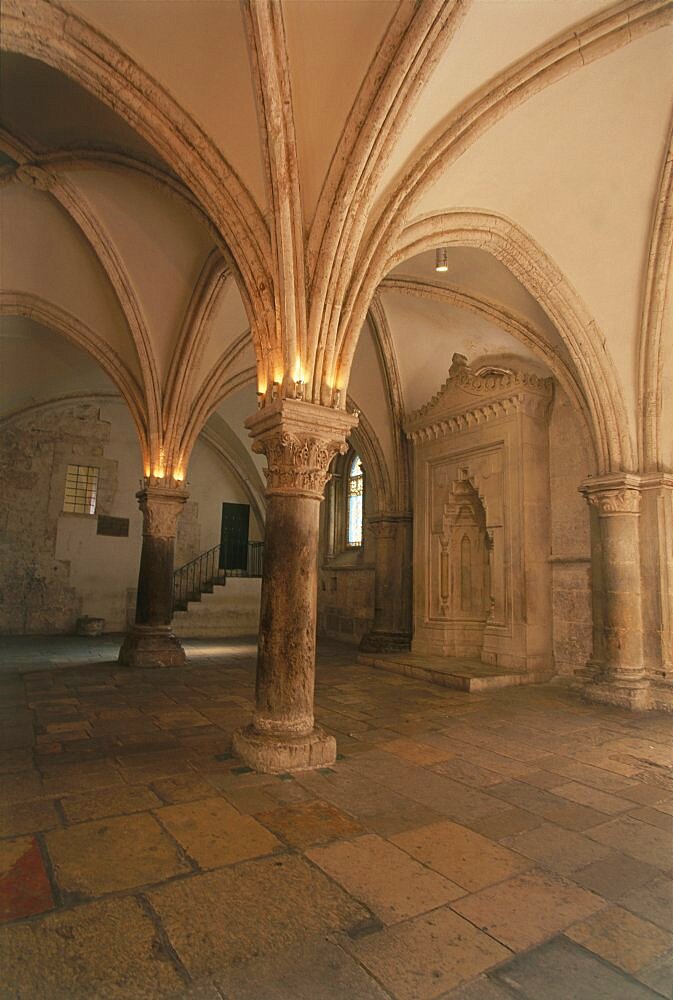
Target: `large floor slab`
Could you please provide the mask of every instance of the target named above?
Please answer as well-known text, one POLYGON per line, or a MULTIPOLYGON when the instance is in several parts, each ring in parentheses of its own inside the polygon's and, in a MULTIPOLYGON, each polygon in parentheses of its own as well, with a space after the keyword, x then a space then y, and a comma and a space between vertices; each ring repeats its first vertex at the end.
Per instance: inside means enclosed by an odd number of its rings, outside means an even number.
POLYGON ((587 705, 554 685, 510 686, 472 694, 357 663, 354 649, 333 643, 321 649, 316 686, 317 716, 337 742, 338 758, 332 766, 303 774, 257 775, 231 753, 231 733, 249 720, 254 700, 254 646, 246 641, 187 641, 188 665, 178 669, 128 670, 117 665, 115 639, 2 639, 0 693, 5 725, 0 757, 0 886, 4 891, 0 944, 1 1000, 379 1000, 540 1000, 647 1000, 668 995, 673 925, 671 791, 662 782, 673 742, 673 721, 664 715, 637 716, 606 706, 587 705))

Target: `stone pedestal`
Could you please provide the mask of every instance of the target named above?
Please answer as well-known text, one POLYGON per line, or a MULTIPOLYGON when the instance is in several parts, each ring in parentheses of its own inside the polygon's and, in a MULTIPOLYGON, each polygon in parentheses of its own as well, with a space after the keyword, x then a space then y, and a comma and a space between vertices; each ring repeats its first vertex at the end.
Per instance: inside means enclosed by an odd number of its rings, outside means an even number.
POLYGON ((599 572, 594 575, 594 581, 599 580, 602 590, 598 616, 594 624, 594 648, 586 676, 585 695, 594 700, 636 709, 648 708, 650 703, 649 683, 644 660, 639 520, 641 496, 639 479, 634 476, 619 474, 589 480, 580 490, 594 509, 592 558, 600 560, 599 572))
POLYGON ((267 459, 267 510, 256 686, 256 707, 251 726, 234 734, 233 748, 253 769, 270 773, 315 768, 335 761, 336 741, 314 725, 313 707, 315 664, 319 506, 329 474, 327 470, 334 455, 346 449, 345 438, 356 419, 345 412, 287 398, 267 405, 245 423, 254 439, 253 450, 264 453, 267 459))
POLYGON ((187 491, 179 484, 170 485, 168 481, 149 478, 144 489, 136 494, 143 517, 143 536, 136 608, 135 624, 124 640, 119 655, 119 663, 135 667, 153 667, 180 666, 185 663, 185 651, 171 629, 173 593, 174 548, 178 517, 188 497, 187 491))
POLYGON ((374 620, 372 628, 361 640, 360 649, 364 652, 392 652, 409 650, 412 636, 412 537, 413 523, 412 516, 409 512, 380 514, 370 519, 369 524, 375 540, 375 597, 374 620))

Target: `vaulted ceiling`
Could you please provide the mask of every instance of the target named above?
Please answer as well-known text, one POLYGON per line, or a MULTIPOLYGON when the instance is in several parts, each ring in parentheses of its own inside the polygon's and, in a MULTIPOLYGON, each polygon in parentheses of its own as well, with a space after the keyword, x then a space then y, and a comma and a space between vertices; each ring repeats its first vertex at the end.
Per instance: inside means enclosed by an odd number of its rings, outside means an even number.
POLYGON ((394 463, 395 419, 426 401, 444 380, 454 351, 473 359, 508 358, 551 371, 568 386, 594 430, 597 467, 672 467, 673 405, 663 359, 673 347, 670 271, 673 200, 670 189, 673 94, 673 4, 668 0, 562 0, 420 0, 295 0, 279 3, 218 0, 75 0, 64 3, 9 0, 4 6, 0 162, 4 246, 0 274, 8 334, 49 326, 89 351, 136 409, 147 463, 185 464, 195 436, 228 393, 250 383, 256 369, 261 390, 277 379, 284 387, 299 365, 313 401, 330 404, 334 387, 346 389, 366 416, 368 406, 383 448, 394 463), (434 272, 434 247, 449 246, 449 272, 434 272))

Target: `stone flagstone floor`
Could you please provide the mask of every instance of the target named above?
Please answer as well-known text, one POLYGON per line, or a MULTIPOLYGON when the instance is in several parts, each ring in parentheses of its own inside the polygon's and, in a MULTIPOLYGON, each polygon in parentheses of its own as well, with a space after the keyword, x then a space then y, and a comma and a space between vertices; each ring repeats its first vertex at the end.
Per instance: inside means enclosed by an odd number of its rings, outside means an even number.
POLYGON ((331 643, 320 650, 316 715, 338 739, 339 761, 318 772, 270 777, 253 773, 230 755, 231 732, 251 717, 255 648, 240 640, 188 643, 189 665, 179 670, 129 671, 112 662, 118 642, 65 639, 2 639, 0 681, 2 718, 0 852, 0 997, 24 1000, 182 1000, 643 1000, 670 997, 673 978, 673 834, 672 719, 587 705, 554 684, 469 695, 356 664, 353 649, 331 643))

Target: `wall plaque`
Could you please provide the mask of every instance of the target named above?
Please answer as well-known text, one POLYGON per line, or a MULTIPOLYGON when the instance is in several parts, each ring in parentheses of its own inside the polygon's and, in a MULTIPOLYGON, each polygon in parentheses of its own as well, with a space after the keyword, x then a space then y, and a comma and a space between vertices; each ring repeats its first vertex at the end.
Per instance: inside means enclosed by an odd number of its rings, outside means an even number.
POLYGON ((129 519, 116 517, 105 515, 98 515, 97 534, 118 537, 128 537, 129 533, 129 519))

